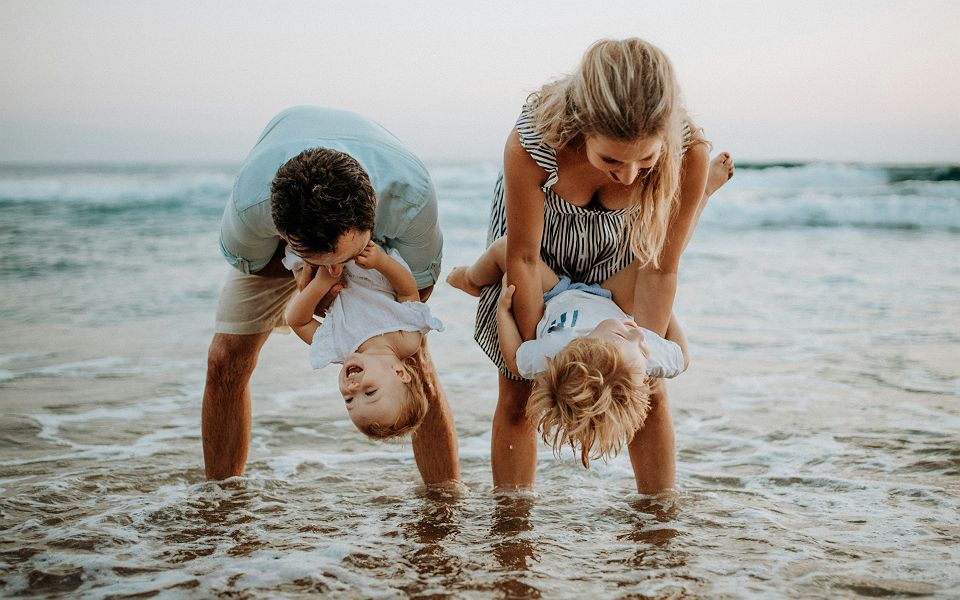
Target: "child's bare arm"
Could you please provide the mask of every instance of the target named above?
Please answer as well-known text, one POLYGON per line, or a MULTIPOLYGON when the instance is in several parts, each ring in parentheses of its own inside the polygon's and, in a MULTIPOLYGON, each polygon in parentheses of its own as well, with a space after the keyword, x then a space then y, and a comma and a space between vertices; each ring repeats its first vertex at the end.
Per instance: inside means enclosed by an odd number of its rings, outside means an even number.
POLYGON ((328 268, 319 267, 312 280, 299 292, 294 296, 288 304, 285 311, 285 317, 288 325, 295 328, 307 325, 313 320, 314 311, 321 300, 340 278, 331 274, 328 268))
POLYGON ((498 328, 498 334, 500 349, 506 366, 513 374, 518 374, 518 369, 516 363, 516 357, 517 351, 523 341, 516 322, 512 312, 512 299, 515 289, 514 285, 503 284, 497 306, 496 317, 498 328))
POLYGON ((370 241, 367 245, 355 259, 357 265, 366 269, 375 269, 385 276, 394 288, 398 302, 419 301, 420 299, 415 279, 408 269, 387 254, 374 242, 370 241))
POLYGON ((687 341, 686 335, 675 314, 672 313, 665 336, 666 339, 675 343, 680 347, 684 361, 684 371, 689 367, 690 359, 688 352, 687 341))

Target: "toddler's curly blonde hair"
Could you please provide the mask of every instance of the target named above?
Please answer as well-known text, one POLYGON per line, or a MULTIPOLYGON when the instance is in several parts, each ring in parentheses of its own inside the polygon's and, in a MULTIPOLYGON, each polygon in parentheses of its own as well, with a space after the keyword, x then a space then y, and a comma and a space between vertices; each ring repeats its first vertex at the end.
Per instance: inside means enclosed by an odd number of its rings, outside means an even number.
POLYGON ((618 347, 610 341, 589 337, 580 337, 572 341, 554 357, 547 360, 547 370, 536 377, 527 405, 527 415, 537 426, 544 440, 558 455, 562 447, 569 444, 575 453, 579 453, 583 466, 589 468, 589 460, 615 456, 642 426, 650 408, 650 386, 644 373, 639 373, 625 361, 618 347))

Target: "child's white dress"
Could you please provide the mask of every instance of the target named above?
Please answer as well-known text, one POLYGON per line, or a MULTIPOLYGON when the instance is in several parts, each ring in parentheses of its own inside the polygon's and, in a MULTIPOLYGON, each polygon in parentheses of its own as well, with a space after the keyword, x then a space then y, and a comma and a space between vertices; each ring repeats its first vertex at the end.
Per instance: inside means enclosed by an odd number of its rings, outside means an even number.
MULTIPOLYGON (((393 287, 383 274, 374 269, 364 269, 351 260, 345 265, 343 273, 348 285, 340 291, 314 335, 309 352, 311 366, 317 370, 331 363, 341 363, 365 341, 378 335, 396 331, 418 331, 425 334, 432 330, 442 331, 444 327, 440 320, 433 317, 428 306, 419 301, 397 302, 393 287)), ((293 271, 300 258, 290 252, 289 247, 283 263, 293 271)), ((409 270, 406 263, 395 249, 387 249, 387 254, 409 270)))

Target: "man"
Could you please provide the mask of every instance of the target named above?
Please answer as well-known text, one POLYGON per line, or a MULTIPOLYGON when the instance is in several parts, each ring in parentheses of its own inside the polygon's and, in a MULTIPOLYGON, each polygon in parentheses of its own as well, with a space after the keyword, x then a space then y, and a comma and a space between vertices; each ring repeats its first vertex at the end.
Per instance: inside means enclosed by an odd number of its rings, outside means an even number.
MULTIPOLYGON (((341 265, 358 255, 369 238, 397 250, 412 269, 422 301, 426 301, 439 274, 442 246, 434 188, 425 167, 398 139, 376 123, 351 112, 313 107, 294 107, 279 114, 270 122, 247 157, 236 180, 222 219, 220 245, 223 255, 233 267, 220 297, 214 338, 210 346, 202 413, 202 431, 206 476, 212 480, 243 474, 249 446, 251 427, 251 398, 248 385, 261 348, 274 327, 282 325, 284 307, 297 288, 309 282, 315 269, 341 265), (309 264, 295 279, 281 262, 287 242, 309 264)), ((425 346, 420 350, 430 411, 412 439, 415 460, 425 483, 430 484, 460 479, 452 415, 425 346)))

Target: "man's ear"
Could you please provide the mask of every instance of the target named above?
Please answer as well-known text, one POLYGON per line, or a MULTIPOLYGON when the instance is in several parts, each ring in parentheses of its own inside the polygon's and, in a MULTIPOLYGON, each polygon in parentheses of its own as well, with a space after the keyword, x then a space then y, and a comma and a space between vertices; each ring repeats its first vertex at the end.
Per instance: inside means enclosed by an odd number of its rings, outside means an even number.
POLYGON ((397 364, 394 369, 396 374, 405 385, 411 382, 412 378, 409 372, 401 365, 397 364))

